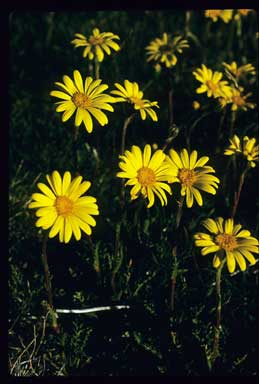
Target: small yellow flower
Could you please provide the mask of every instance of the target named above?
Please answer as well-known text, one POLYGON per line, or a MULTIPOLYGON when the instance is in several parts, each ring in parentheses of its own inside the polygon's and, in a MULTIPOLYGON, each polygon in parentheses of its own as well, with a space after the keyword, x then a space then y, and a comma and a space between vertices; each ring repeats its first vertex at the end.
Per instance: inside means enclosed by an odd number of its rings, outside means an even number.
POLYGON ((194 110, 196 110, 200 109, 200 103, 199 102, 195 100, 196 101, 193 101, 192 105, 194 110))
POLYGON ((202 83, 200 87, 196 89, 196 93, 198 93, 198 94, 207 92, 207 96, 210 97, 215 97, 213 98, 229 96, 231 95, 231 89, 227 81, 223 80, 224 81, 221 80, 223 75, 222 72, 218 72, 216 71, 214 72, 203 64, 202 63, 202 67, 197 69, 196 71, 193 71, 193 74, 198 81, 202 83))
POLYGON ((245 16, 245 18, 248 14, 249 13, 253 10, 251 9, 237 9, 237 12, 235 16, 235 19, 238 20, 241 18, 239 17, 245 16))
POLYGON ((142 120, 145 120, 147 113, 153 121, 158 121, 157 115, 153 108, 154 107, 159 108, 157 101, 152 102, 146 99, 143 99, 143 92, 139 90, 139 85, 135 82, 131 82, 128 80, 124 80, 124 87, 116 82, 115 84, 116 90, 111 91, 111 94, 117 95, 120 97, 115 98, 116 102, 128 102, 133 104, 135 110, 139 110, 142 120))
POLYGON ((104 58, 104 53, 110 56, 111 52, 111 48, 112 49, 117 52, 120 48, 118 44, 113 40, 120 39, 119 36, 114 34, 110 32, 102 32, 101 34, 98 28, 94 28, 91 36, 87 39, 84 35, 77 33, 75 35, 76 38, 70 42, 77 48, 82 46, 85 47, 83 53, 83 57, 87 57, 91 60, 93 60, 95 56, 99 62, 102 62, 104 58))
POLYGON ((226 255, 227 266, 230 273, 234 273, 236 266, 236 261, 242 271, 246 271, 246 263, 245 259, 249 260, 250 265, 254 265, 256 263, 256 259, 254 258, 253 253, 259 253, 258 246, 258 240, 252 236, 248 230, 241 230, 242 226, 240 224, 234 225, 233 219, 228 219, 224 220, 221 216, 214 220, 210 218, 204 221, 203 226, 212 234, 202 233, 198 233, 194 235, 195 245, 202 248, 201 253, 202 255, 206 255, 210 253, 215 253, 213 260, 213 267, 218 268, 226 255))
POLYGON ((81 196, 91 187, 91 182, 87 181, 82 182, 82 176, 78 176, 71 181, 71 176, 70 172, 66 171, 62 179, 58 171, 54 171, 51 176, 46 176, 49 186, 42 183, 36 184, 42 193, 35 193, 31 196, 34 201, 29 204, 28 208, 37 208, 36 215, 39 218, 36 223, 36 227, 41 227, 45 230, 51 228, 48 238, 52 238, 59 234, 59 241, 68 243, 70 240, 73 233, 77 241, 81 239, 81 230, 88 235, 92 234, 91 226, 95 226, 96 222, 91 215, 99 215, 98 207, 96 203, 96 198, 89 196, 81 196))
POLYGON ((230 10, 212 9, 210 10, 205 10, 205 17, 210 18, 211 18, 213 22, 214 22, 218 21, 218 17, 219 18, 225 22, 226 23, 227 23, 232 19, 233 11, 234 10, 230 10))
POLYGON ((75 120, 75 124, 78 128, 83 122, 87 131, 91 133, 93 129, 93 116, 102 127, 108 123, 108 119, 101 109, 113 112, 114 110, 110 103, 114 102, 114 98, 102 92, 109 87, 105 84, 101 84, 102 80, 93 80, 92 77, 86 77, 85 82, 83 82, 82 77, 79 71, 75 70, 73 73, 74 77, 74 81, 68 76, 63 76, 64 84, 59 82, 54 83, 66 92, 57 91, 57 90, 50 92, 50 95, 64 100, 56 103, 58 105, 56 109, 57 112, 63 112, 62 121, 65 122, 76 112, 75 120))
POLYGON ((236 62, 234 61, 230 64, 226 64, 228 63, 223 62, 223 66, 235 77, 238 79, 238 78, 244 74, 248 73, 252 75, 254 75, 256 74, 255 67, 251 64, 246 64, 239 67, 238 67, 236 62))
POLYGON ((151 145, 146 144, 143 153, 139 147, 134 145, 132 146, 131 151, 126 150, 124 155, 119 156, 123 161, 118 164, 122 171, 117 173, 117 177, 130 179, 124 184, 132 186, 134 187, 130 190, 131 200, 136 199, 140 193, 149 201, 147 209, 154 205, 155 195, 160 199, 162 206, 167 205, 167 197, 165 191, 172 195, 170 186, 163 181, 167 181, 169 176, 168 171, 168 166, 164 161, 166 156, 162 150, 156 150, 151 157, 151 145))
POLYGON ((198 155, 196 150, 192 151, 190 155, 186 149, 181 150, 180 157, 175 150, 171 149, 169 152, 169 156, 166 157, 166 161, 169 166, 170 177, 168 180, 169 183, 177 182, 181 184, 181 195, 186 197, 186 204, 188 208, 192 208, 194 197, 200 207, 203 203, 202 197, 199 190, 201 190, 214 195, 218 187, 219 179, 209 173, 213 173, 216 171, 210 166, 205 166, 209 159, 209 157, 205 156, 197 160, 198 155))
POLYGON ((230 155, 241 154, 246 157, 246 158, 248 162, 249 166, 253 167, 257 166, 255 162, 259 161, 259 147, 258 143, 256 146, 256 139, 254 138, 249 138, 248 136, 244 136, 242 139, 242 145, 240 139, 237 135, 234 135, 232 139, 229 139, 230 143, 229 147, 224 151, 225 156, 226 155, 230 155))
POLYGON ((164 32, 162 38, 157 38, 150 42, 150 44, 145 48, 147 51, 147 62, 154 60, 156 62, 165 64, 166 68, 170 68, 177 64, 177 58, 175 53, 182 53, 183 49, 188 48, 189 46, 188 42, 180 36, 172 37, 164 32))
POLYGON ((232 87, 231 88, 231 94, 226 97, 222 97, 218 100, 222 108, 224 107, 228 104, 233 104, 231 105, 231 109, 232 111, 241 110, 246 111, 249 109, 254 109, 256 105, 253 103, 247 101, 246 99, 250 96, 251 96, 251 92, 245 95, 242 94, 242 88, 236 89, 238 88, 232 87))

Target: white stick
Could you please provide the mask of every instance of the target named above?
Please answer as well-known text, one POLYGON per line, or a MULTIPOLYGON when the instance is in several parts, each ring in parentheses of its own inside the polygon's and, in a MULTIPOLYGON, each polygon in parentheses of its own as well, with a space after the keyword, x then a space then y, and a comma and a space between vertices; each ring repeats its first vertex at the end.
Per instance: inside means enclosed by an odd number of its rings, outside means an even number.
POLYGON ((108 306, 96 307, 85 309, 56 309, 55 312, 60 313, 71 313, 82 314, 95 312, 99 311, 103 311, 115 309, 130 309, 130 306, 128 305, 117 305, 113 306, 108 306))

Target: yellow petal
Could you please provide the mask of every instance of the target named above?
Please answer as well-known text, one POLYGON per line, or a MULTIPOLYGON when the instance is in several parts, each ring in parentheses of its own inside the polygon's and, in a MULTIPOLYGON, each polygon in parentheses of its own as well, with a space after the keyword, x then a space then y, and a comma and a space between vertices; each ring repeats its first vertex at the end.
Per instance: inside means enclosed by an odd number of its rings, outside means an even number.
POLYGON ((229 272, 232 273, 234 272, 236 265, 236 263, 233 253, 229 251, 226 251, 227 259, 227 264, 229 272))
POLYGON ((66 171, 64 174, 63 178, 62 189, 62 195, 66 195, 67 190, 71 182, 71 176, 70 172, 66 171))
POLYGON ((74 70, 73 72, 75 84, 79 91, 79 92, 84 93, 84 89, 83 82, 80 72, 78 70, 74 70))

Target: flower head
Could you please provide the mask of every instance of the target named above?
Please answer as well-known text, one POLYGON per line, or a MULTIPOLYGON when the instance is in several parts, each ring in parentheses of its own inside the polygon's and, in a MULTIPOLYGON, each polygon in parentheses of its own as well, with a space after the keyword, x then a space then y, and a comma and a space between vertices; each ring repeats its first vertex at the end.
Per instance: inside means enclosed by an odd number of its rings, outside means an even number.
POLYGON ((208 193, 215 194, 218 187, 219 179, 209 173, 213 173, 216 171, 210 166, 205 166, 209 159, 210 158, 205 156, 197 160, 197 151, 193 150, 189 156, 187 149, 181 150, 180 157, 175 150, 171 149, 166 159, 169 166, 170 177, 168 180, 169 183, 177 182, 181 184, 181 195, 186 197, 186 203, 188 208, 192 207, 194 198, 201 207, 203 203, 202 197, 199 191, 199 189, 208 193))
POLYGON ((249 138, 248 136, 244 136, 242 139, 242 145, 240 139, 237 135, 234 135, 232 139, 229 139, 230 143, 230 145, 224 152, 225 155, 230 155, 241 154, 245 157, 248 162, 249 166, 253 167, 257 166, 255 162, 259 161, 259 147, 258 143, 256 146, 256 139, 254 138, 249 138))
POLYGON ((214 22, 218 21, 218 18, 222 20, 226 23, 228 23, 232 18, 233 12, 234 11, 230 9, 228 10, 216 9, 210 10, 205 10, 205 17, 212 19, 213 23, 214 22))
POLYGON ((223 62, 223 66, 236 78, 238 79, 240 77, 244 74, 250 73, 248 74, 254 75, 256 74, 255 67, 251 64, 247 63, 249 64, 242 65, 239 67, 238 67, 236 62, 234 61, 230 64, 223 62))
POLYGON ((219 102, 222 108, 223 108, 228 104, 233 104, 231 105, 231 109, 232 111, 241 110, 246 111, 249 109, 253 109, 255 108, 255 104, 251 102, 248 102, 247 99, 251 94, 251 93, 246 94, 246 95, 242 94, 243 88, 239 88, 231 87, 231 92, 228 96, 224 96, 219 98, 219 102))
POLYGON ((133 105, 135 110, 139 110, 142 120, 145 120, 147 113, 153 121, 158 121, 157 115, 153 108, 159 108, 157 101, 152 102, 146 99, 143 99, 143 92, 139 89, 139 85, 135 82, 131 82, 128 80, 124 80, 124 87, 116 82, 115 84, 116 90, 111 91, 112 94, 120 96, 115 98, 116 102, 128 102, 133 105))
POLYGON ((143 154, 139 147, 134 145, 132 146, 131 151, 126 150, 124 155, 119 157, 123 160, 118 164, 122 171, 117 173, 117 177, 130 179, 124 184, 133 186, 130 192, 131 200, 136 199, 140 193, 144 196, 143 197, 148 199, 149 203, 147 207, 150 208, 154 203, 155 195, 160 199, 162 206, 167 205, 167 198, 165 191, 171 194, 171 189, 169 185, 164 182, 164 181, 168 180, 168 166, 164 161, 166 156, 162 150, 156 150, 151 157, 151 147, 148 143, 144 149, 143 154))
POLYGON ((235 16, 235 19, 237 20, 241 19, 239 18, 245 16, 245 18, 248 14, 249 13, 253 10, 251 9, 238 9, 236 10, 237 12, 235 16))
POLYGON ((70 172, 66 171, 62 179, 58 171, 54 171, 51 176, 46 176, 49 186, 42 183, 36 184, 42 193, 35 193, 31 196, 33 201, 29 204, 29 208, 37 208, 36 215, 39 218, 36 223, 36 227, 41 227, 45 230, 51 228, 48 238, 52 238, 59 234, 59 241, 68 243, 70 240, 73 233, 77 241, 81 239, 81 230, 89 236, 92 231, 90 226, 95 226, 96 222, 91 215, 99 215, 98 207, 96 203, 96 198, 89 196, 81 196, 92 186, 89 181, 82 181, 82 176, 77 176, 71 182, 71 176, 70 172))
POLYGON ((120 48, 118 44, 113 40, 120 39, 119 36, 114 34, 110 32, 102 32, 101 34, 98 28, 94 28, 91 36, 87 39, 84 35, 77 33, 75 35, 76 38, 70 42, 77 48, 82 46, 85 47, 83 53, 83 57, 87 57, 91 60, 93 60, 95 56, 99 62, 102 62, 104 57, 104 53, 110 56, 111 52, 111 48, 112 49, 117 52, 120 48))
POLYGON ((156 62, 165 64, 166 68, 170 68, 177 64, 177 58, 175 53, 182 53, 183 49, 188 48, 189 46, 188 42, 180 36, 172 37, 166 33, 163 33, 163 38, 157 38, 150 42, 150 43, 146 48, 148 57, 147 62, 153 60, 156 62))
POLYGON ((102 92, 109 87, 105 84, 101 84, 102 80, 93 80, 92 77, 86 77, 85 82, 83 82, 82 77, 79 71, 75 70, 73 73, 74 77, 74 81, 68 76, 63 76, 63 80, 64 84, 59 82, 55 82, 56 85, 62 89, 62 91, 53 90, 50 95, 64 100, 56 103, 58 105, 56 109, 57 112, 63 112, 62 121, 65 122, 76 112, 75 121, 75 125, 78 127, 83 122, 87 131, 91 133, 93 129, 93 116, 102 127, 108 123, 108 119, 102 110, 114 111, 113 107, 108 103, 114 102, 114 98, 102 92))
POLYGON ((196 89, 196 93, 198 93, 198 94, 207 92, 207 96, 216 98, 221 96, 224 97, 230 96, 231 92, 231 89, 227 81, 223 80, 221 80, 223 75, 222 72, 218 72, 216 71, 214 72, 203 64, 202 63, 202 67, 197 69, 196 71, 193 71, 193 74, 198 81, 202 83, 200 87, 196 89))
POLYGON ((251 265, 255 264, 256 260, 253 255, 253 253, 259 253, 258 246, 258 240, 252 236, 248 230, 241 230, 242 226, 240 224, 234 225, 233 219, 228 219, 224 220, 221 216, 215 220, 209 218, 204 221, 203 226, 211 233, 196 233, 194 236, 196 246, 202 247, 201 254, 206 255, 210 253, 215 253, 213 260, 213 267, 218 268, 226 255, 228 269, 230 273, 234 273, 236 266, 236 261, 242 271, 246 270, 246 263, 245 259, 247 259, 251 265))

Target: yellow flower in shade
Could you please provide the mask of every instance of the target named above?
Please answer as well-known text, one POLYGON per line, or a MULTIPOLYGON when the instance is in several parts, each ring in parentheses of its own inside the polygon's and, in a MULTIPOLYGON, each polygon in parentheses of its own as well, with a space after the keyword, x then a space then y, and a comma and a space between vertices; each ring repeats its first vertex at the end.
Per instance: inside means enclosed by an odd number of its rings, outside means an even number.
POLYGON ((226 23, 228 23, 232 18, 233 14, 233 10, 230 10, 212 9, 210 10, 205 10, 205 17, 212 19, 213 23, 214 22, 218 21, 218 18, 222 20, 226 23))
POLYGON ((241 110, 247 111, 249 109, 253 109, 255 108, 255 104, 247 101, 246 99, 250 96, 251 96, 251 92, 245 95, 242 94, 243 87, 238 89, 233 87, 231 87, 231 94, 227 97, 220 97, 219 102, 222 108, 223 108, 228 104, 232 104, 231 109, 232 111, 241 110))
POLYGON ((222 72, 218 72, 216 71, 214 72, 203 64, 202 63, 202 67, 197 69, 196 71, 193 71, 193 74, 198 81, 202 83, 200 87, 196 89, 196 93, 200 94, 203 93, 207 92, 207 96, 216 98, 221 96, 223 97, 227 97, 231 95, 231 88, 226 80, 221 80, 223 75, 222 72))
POLYGON ((111 48, 112 49, 117 52, 120 48, 118 44, 113 40, 120 39, 119 36, 114 34, 110 32, 102 32, 101 34, 98 28, 94 28, 91 36, 87 39, 84 35, 77 33, 75 35, 76 38, 70 42, 76 47, 74 48, 81 47, 85 47, 83 51, 83 57, 87 57, 91 60, 93 60, 95 56, 99 62, 103 62, 104 54, 105 53, 110 56, 111 52, 111 48))
POLYGON ((235 77, 238 78, 244 74, 248 73, 252 75, 254 75, 256 74, 255 67, 251 64, 246 64, 239 67, 238 67, 236 62, 234 61, 230 64, 226 64, 228 63, 223 62, 223 66, 235 77))
POLYGON ((168 68, 173 67, 177 62, 177 58, 175 53, 182 53, 183 49, 188 48, 189 46, 188 42, 180 36, 172 37, 164 32, 162 38, 157 38, 150 42, 150 43, 146 48, 148 57, 147 62, 154 60, 155 62, 162 63, 168 68))
POLYGON ((64 84, 59 82, 55 82, 56 85, 62 89, 62 91, 55 90, 50 92, 50 95, 64 100, 56 103, 58 105, 56 109, 57 112, 63 112, 62 121, 65 122, 76 112, 75 119, 75 125, 78 127, 83 122, 87 131, 91 133, 93 129, 93 116, 102 127, 108 123, 107 115, 101 110, 114 111, 113 107, 109 103, 114 102, 114 98, 102 92, 109 87, 105 84, 101 84, 102 80, 93 80, 92 77, 87 77, 83 83, 82 77, 79 71, 75 70, 73 73, 74 81, 68 76, 63 76, 63 80, 64 84))
POLYGON ((249 138, 248 136, 244 136, 242 139, 242 143, 241 144, 240 138, 236 135, 234 135, 232 139, 229 139, 230 143, 229 147, 224 151, 225 156, 226 155, 230 155, 241 154, 246 157, 247 160, 249 164, 249 166, 253 167, 257 166, 255 162, 259 161, 259 146, 256 142, 256 138, 249 138))
POLYGON ((130 179, 124 184, 127 185, 133 186, 130 192, 131 200, 136 199, 141 194, 148 199, 148 204, 147 209, 154 205, 155 194, 160 199, 162 206, 167 205, 167 197, 165 191, 171 194, 171 187, 163 181, 167 181, 169 176, 168 171, 168 166, 164 161, 166 156, 162 150, 156 150, 151 157, 151 145, 146 144, 143 153, 139 147, 134 145, 132 146, 131 151, 126 150, 124 154, 119 157, 123 160, 118 164, 122 171, 117 173, 117 177, 130 179))
POLYGON ((245 16, 249 15, 247 14, 249 13, 253 10, 251 9, 237 9, 237 12, 235 16, 235 19, 238 20, 241 18, 239 17, 245 16))
POLYGON ((169 166, 170 177, 168 180, 169 183, 177 182, 181 184, 181 195, 186 197, 186 204, 188 208, 192 207, 194 198, 201 207, 203 203, 202 197, 199 191, 199 189, 208 193, 215 194, 218 187, 219 179, 209 173, 213 173, 216 171, 210 166, 205 166, 210 157, 204 156, 197 160, 198 155, 196 150, 192 151, 189 157, 187 149, 183 149, 179 155, 175 150, 171 149, 169 152, 169 156, 166 157, 166 161, 169 166))
POLYGON ((203 221, 203 225, 211 234, 203 233, 198 233, 194 235, 195 245, 202 248, 201 253, 202 255, 206 255, 210 253, 215 253, 213 260, 213 267, 218 268, 226 255, 227 266, 230 273, 234 273, 236 266, 236 261, 242 271, 246 270, 246 258, 252 266, 256 263, 256 259, 254 258, 253 253, 259 253, 258 246, 258 240, 252 236, 248 230, 244 230, 240 224, 234 225, 233 219, 224 219, 220 217, 215 220, 210 218, 203 221))
POLYGON ((139 89, 139 85, 135 82, 131 82, 128 80, 124 80, 124 87, 117 83, 114 84, 117 89, 110 92, 113 94, 119 96, 115 98, 116 102, 128 102, 133 104, 135 110, 139 110, 142 120, 145 120, 147 113, 153 121, 158 121, 157 115, 153 108, 159 108, 157 101, 152 102, 146 99, 143 99, 143 92, 139 89))
POLYGON ((50 229, 49 238, 52 238, 59 234, 59 241, 67 243, 69 242, 73 233, 76 240, 80 240, 81 236, 81 230, 90 236, 92 232, 91 226, 95 226, 96 222, 91 215, 99 215, 98 207, 96 203, 96 198, 89 196, 81 196, 92 186, 89 181, 82 181, 82 176, 78 176, 71 181, 71 176, 70 172, 66 171, 62 179, 58 171, 54 171, 51 176, 46 176, 49 186, 42 183, 36 184, 42 193, 33 193, 32 198, 33 202, 29 203, 29 208, 37 208, 36 215, 39 218, 36 223, 36 227, 40 227, 45 230, 50 229))

